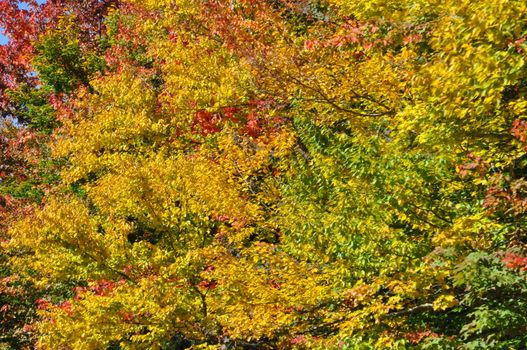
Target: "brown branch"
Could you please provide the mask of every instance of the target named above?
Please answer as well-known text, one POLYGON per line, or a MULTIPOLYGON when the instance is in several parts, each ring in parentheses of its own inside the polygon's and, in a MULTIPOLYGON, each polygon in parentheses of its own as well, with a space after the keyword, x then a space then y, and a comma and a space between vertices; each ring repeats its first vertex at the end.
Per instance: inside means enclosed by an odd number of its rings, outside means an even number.
POLYGON ((392 317, 404 316, 421 312, 433 310, 433 304, 429 303, 425 303, 411 308, 393 312, 384 315, 385 318, 392 317))
MULTIPOLYGON (((327 103, 339 111, 343 112, 357 116, 370 117, 381 116, 393 114, 392 110, 385 111, 387 112, 369 113, 359 112, 355 110, 345 108, 337 104, 334 100, 330 98, 320 89, 309 85, 303 82, 297 78, 288 74, 287 77, 301 86, 318 94, 323 100, 323 101, 327 103)), ((356 98, 361 98, 361 95, 356 94, 356 98)))

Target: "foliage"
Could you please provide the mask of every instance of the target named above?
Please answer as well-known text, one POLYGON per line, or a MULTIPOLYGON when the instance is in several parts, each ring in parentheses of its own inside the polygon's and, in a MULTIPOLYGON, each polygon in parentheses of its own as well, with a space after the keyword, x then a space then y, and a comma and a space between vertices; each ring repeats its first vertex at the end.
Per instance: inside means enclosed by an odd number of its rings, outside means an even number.
MULTIPOLYGON (((7 0, 0 3, 7 13, 26 22, 2 22, 12 40, 3 50, 14 56, 17 46, 27 53, 11 63, 0 61, 6 90, 1 96, 3 114, 19 122, 4 126, 5 144, 1 191, 5 195, 4 258, 0 296, 6 313, 16 302, 31 315, 5 322, 30 331, 35 346, 49 349, 294 348, 398 349, 413 348, 520 349, 526 345, 527 242, 526 229, 527 72, 525 68, 527 7, 524 1, 450 1, 236 0, 191 0, 51 2, 24 10, 7 0)), ((28 336, 13 332, 20 344, 28 336)))

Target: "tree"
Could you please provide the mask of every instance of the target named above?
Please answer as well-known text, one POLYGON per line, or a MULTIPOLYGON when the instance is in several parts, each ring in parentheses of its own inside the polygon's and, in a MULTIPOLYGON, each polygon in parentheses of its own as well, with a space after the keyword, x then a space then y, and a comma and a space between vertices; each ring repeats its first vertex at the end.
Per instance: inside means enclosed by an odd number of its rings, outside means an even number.
MULTIPOLYGON (((100 37, 95 36, 95 27, 101 35, 103 29, 102 20, 106 8, 115 2, 50 2, 40 5, 36 2, 0 1, 0 26, 9 39, 8 43, 0 47, 0 113, 2 117, 0 150, 1 154, 0 189, 1 219, 0 236, 2 243, 7 243, 11 238, 7 231, 11 224, 30 214, 33 203, 40 203, 45 194, 58 181, 57 168, 61 161, 51 158, 47 143, 51 140, 50 135, 60 124, 57 116, 68 113, 67 96, 75 86, 71 86, 69 91, 56 89, 44 74, 50 64, 47 59, 49 55, 65 55, 59 51, 76 46, 66 40, 74 40, 81 48, 77 57, 69 57, 73 61, 95 49, 101 52, 100 37), (77 19, 76 25, 82 28, 82 35, 58 38, 63 23, 59 20, 66 12, 77 19), (64 47, 53 53, 50 47, 53 41, 61 40, 64 47), (42 39, 51 28, 56 31, 53 39, 42 39)), ((10 257, 31 253, 17 248, 11 249, 2 247, 0 254, 2 265, 0 272, 0 302, 2 313, 0 345, 7 344, 13 348, 29 347, 35 340, 33 323, 36 318, 36 301, 44 294, 65 294, 59 285, 48 286, 44 291, 34 287, 32 281, 12 269, 7 263, 10 257)), ((58 63, 67 68, 68 63, 64 60, 58 63)), ((73 72, 69 71, 62 74, 71 76, 73 72)))
MULTIPOLYGON (((519 348, 525 344, 525 235, 524 231, 525 77, 526 5, 521 1, 440 2, 436 1, 251 1, 158 1, 103 3, 101 12, 83 12, 84 6, 61 17, 38 37, 32 64, 46 88, 28 85, 32 102, 44 92, 55 98, 53 113, 59 113, 60 125, 47 128, 52 156, 58 162, 59 179, 44 192, 42 201, 10 227, 8 248, 32 252, 10 258, 13 268, 44 291, 38 305, 38 345, 43 348, 356 348, 519 348)), ((25 107, 24 114, 34 110, 33 125, 41 125, 42 109, 25 107)))

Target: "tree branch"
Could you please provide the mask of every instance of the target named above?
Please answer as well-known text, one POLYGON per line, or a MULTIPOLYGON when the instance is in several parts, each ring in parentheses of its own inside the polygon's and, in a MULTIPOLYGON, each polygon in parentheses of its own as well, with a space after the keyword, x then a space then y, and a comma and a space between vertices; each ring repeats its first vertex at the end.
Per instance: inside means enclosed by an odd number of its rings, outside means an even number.
POLYGON ((433 310, 433 304, 429 303, 425 303, 414 307, 409 309, 402 310, 389 313, 384 316, 385 318, 392 317, 404 316, 420 312, 433 310))

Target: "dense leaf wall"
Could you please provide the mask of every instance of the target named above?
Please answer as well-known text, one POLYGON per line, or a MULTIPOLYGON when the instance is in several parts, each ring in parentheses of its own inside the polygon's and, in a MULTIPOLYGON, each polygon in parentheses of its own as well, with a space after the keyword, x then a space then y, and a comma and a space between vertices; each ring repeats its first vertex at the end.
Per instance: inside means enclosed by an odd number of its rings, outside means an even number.
POLYGON ((409 1, 285 0, 270 1, 164 0, 29 3, 29 10, 19 10, 16 2, 4 0, 0 8, 18 21, 1 23, 12 37, 4 56, 20 53, 16 61, 0 61, 3 115, 18 121, 3 127, 2 213, 6 218, 2 231, 1 312, 6 315, 4 344, 70 349, 251 349, 360 349, 413 348, 520 349, 526 346, 527 302, 526 212, 527 72, 525 65, 527 6, 524 1, 409 1))

